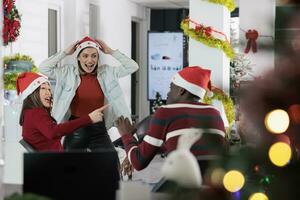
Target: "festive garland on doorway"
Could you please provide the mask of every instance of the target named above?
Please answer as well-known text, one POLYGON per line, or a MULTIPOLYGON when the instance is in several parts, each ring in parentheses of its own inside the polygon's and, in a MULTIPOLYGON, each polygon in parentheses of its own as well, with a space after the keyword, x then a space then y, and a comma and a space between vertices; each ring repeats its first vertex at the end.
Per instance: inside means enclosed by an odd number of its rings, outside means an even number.
POLYGON ((209 97, 208 95, 205 95, 203 102, 208 104, 212 104, 212 100, 217 100, 221 101, 224 107, 225 112, 229 125, 228 129, 226 129, 226 135, 229 139, 230 137, 230 132, 233 124, 235 120, 235 109, 234 104, 232 100, 228 94, 227 94, 222 90, 216 87, 212 86, 213 97, 209 97))
POLYGON ((234 9, 235 11, 236 5, 234 0, 207 0, 208 2, 222 5, 226 7, 227 7, 227 8, 231 13, 234 9))
POLYGON ((3 0, 3 29, 2 31, 3 43, 5 46, 8 45, 9 42, 13 42, 16 40, 20 33, 21 23, 21 17, 15 5, 15 0, 3 0))
POLYGON ((181 29, 183 30, 184 34, 208 46, 213 48, 217 48, 221 50, 225 53, 227 57, 231 59, 233 58, 235 54, 233 49, 228 40, 225 34, 216 30, 215 30, 211 27, 206 27, 193 21, 188 18, 184 19, 181 23, 181 29), (212 36, 213 32, 223 36, 225 39, 224 41, 220 39, 216 38, 212 36), (189 26, 189 22, 193 23, 195 26, 195 28, 190 28, 189 26))

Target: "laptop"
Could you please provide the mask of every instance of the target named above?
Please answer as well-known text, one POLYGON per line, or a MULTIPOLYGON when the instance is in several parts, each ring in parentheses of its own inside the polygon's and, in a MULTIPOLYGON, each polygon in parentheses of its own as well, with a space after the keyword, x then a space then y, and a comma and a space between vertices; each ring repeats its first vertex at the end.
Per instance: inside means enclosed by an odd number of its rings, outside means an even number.
POLYGON ((33 193, 48 197, 54 200, 65 200, 104 199, 115 200, 117 191, 120 178, 118 169, 119 163, 117 152, 113 151, 98 151, 96 152, 49 152, 27 153, 24 154, 24 176, 23 193, 33 193))

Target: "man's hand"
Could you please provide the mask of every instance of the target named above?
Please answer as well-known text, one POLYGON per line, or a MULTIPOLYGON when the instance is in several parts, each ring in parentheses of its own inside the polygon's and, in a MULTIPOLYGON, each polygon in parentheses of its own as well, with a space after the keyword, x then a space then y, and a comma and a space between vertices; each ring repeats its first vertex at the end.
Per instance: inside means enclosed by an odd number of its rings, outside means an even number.
POLYGON ((130 163, 128 159, 128 157, 126 157, 122 163, 121 166, 121 173, 125 176, 127 175, 129 180, 133 179, 132 178, 132 175, 134 171, 134 169, 132 165, 130 163))
POLYGON ((135 128, 130 122, 128 118, 125 118, 123 116, 119 117, 116 121, 116 124, 119 132, 121 136, 125 135, 126 134, 132 134, 134 133, 136 129, 135 128))

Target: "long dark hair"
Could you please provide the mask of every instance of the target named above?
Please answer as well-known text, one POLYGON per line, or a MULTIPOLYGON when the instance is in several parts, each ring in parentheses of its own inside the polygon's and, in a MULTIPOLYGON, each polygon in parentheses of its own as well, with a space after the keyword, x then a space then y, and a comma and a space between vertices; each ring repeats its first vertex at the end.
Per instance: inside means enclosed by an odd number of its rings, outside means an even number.
POLYGON ((51 108, 45 108, 42 103, 40 97, 39 90, 40 92, 40 87, 37 88, 37 89, 23 100, 23 103, 21 112, 20 116, 19 121, 20 126, 22 126, 24 121, 24 112, 26 109, 39 108, 44 108, 49 114, 50 116, 51 108))
MULTIPOLYGON (((81 50, 80 51, 78 54, 77 59, 78 67, 80 75, 85 75, 87 74, 83 69, 81 65, 79 60, 78 59, 83 50, 87 48, 95 48, 93 47, 88 47, 84 48, 81 50)), ((99 53, 98 55, 98 60, 97 64, 95 68, 91 74, 95 75, 97 74, 98 64, 100 57, 99 53)))

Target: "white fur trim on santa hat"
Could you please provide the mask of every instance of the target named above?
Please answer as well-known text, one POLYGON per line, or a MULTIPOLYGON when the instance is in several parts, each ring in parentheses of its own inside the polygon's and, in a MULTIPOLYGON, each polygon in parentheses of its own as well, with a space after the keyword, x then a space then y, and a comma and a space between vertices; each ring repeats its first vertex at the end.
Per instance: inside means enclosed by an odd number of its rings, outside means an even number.
POLYGON ((31 84, 19 95, 22 100, 23 100, 32 93, 42 84, 46 82, 48 82, 50 84, 49 80, 46 78, 42 76, 43 77, 40 77, 31 82, 31 84))
POLYGON ((204 98, 206 91, 205 89, 199 86, 189 82, 184 79, 178 73, 173 76, 172 81, 174 84, 187 90, 191 93, 201 98, 202 99, 204 98))
POLYGON ((97 51, 99 56, 100 54, 100 45, 92 41, 86 41, 84 42, 79 44, 76 49, 75 54, 75 55, 77 58, 79 54, 82 49, 89 47, 95 48, 97 51))

